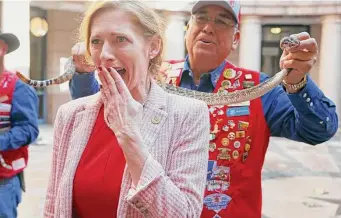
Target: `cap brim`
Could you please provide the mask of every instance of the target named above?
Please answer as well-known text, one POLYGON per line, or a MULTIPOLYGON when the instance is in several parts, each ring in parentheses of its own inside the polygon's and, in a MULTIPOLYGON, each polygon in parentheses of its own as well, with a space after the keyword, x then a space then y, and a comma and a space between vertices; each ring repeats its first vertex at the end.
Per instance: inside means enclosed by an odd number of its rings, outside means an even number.
POLYGON ((225 9, 230 12, 233 16, 236 22, 238 23, 238 18, 237 16, 229 4, 225 1, 197 1, 192 8, 192 14, 193 14, 198 10, 203 7, 211 5, 214 5, 219 6, 225 9))
POLYGON ((20 42, 18 38, 14 34, 8 33, 2 33, 4 34, 0 34, 0 40, 2 40, 6 43, 8 47, 7 54, 12 52, 16 50, 20 46, 20 42))

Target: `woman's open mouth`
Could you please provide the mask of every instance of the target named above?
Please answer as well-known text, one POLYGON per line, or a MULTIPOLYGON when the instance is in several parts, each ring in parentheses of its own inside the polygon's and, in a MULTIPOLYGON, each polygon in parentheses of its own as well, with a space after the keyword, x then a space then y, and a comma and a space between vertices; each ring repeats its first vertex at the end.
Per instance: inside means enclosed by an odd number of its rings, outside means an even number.
POLYGON ((113 68, 121 75, 123 75, 126 71, 126 69, 124 68, 113 68))

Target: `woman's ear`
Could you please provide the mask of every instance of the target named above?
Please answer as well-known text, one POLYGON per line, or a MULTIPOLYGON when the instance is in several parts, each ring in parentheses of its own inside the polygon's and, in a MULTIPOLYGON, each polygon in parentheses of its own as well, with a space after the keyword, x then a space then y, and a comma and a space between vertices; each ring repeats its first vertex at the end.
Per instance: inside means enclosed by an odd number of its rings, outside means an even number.
POLYGON ((150 45, 150 50, 149 55, 151 60, 152 59, 154 58, 160 53, 162 45, 162 41, 160 37, 161 36, 154 36, 151 38, 150 45))

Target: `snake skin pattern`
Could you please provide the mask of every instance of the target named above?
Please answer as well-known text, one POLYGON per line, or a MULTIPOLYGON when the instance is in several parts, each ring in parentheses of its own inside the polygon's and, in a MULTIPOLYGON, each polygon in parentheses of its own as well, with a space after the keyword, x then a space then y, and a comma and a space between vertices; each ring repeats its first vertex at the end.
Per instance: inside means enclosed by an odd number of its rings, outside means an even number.
MULTIPOLYGON (((157 82, 166 92, 178 95, 184 96, 201 100, 205 102, 209 105, 228 105, 241 103, 247 101, 249 101, 262 96, 268 92, 281 83, 286 76, 290 73, 291 69, 283 69, 272 77, 265 81, 253 87, 229 93, 206 93, 183 88, 174 86, 160 81, 162 80, 156 80, 157 82)), ((61 84, 70 80, 73 76, 75 72, 75 66, 73 63, 72 57, 71 56, 65 66, 65 72, 63 75, 47 80, 42 81, 36 80, 32 80, 26 77, 19 72, 17 72, 17 76, 24 82, 31 86, 44 88, 53 85, 61 84)), ((292 48, 299 46, 300 41, 295 37, 291 36, 282 38, 280 42, 280 47, 282 50, 292 48)))

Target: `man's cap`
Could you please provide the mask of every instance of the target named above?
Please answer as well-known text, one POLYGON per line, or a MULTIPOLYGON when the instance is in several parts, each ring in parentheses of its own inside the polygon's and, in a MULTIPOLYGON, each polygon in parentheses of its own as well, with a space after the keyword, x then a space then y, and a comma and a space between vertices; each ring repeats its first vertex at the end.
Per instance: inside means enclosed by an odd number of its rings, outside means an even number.
POLYGON ((221 7, 225 9, 231 13, 238 24, 240 20, 240 12, 241 6, 239 1, 232 0, 214 1, 204 1, 200 0, 196 2, 192 8, 192 14, 193 14, 199 9, 206 6, 212 5, 216 5, 221 7))
POLYGON ((8 54, 14 51, 20 46, 20 42, 17 36, 11 33, 2 33, 1 29, 0 31, 0 40, 2 40, 6 43, 8 47, 7 54, 8 54))

